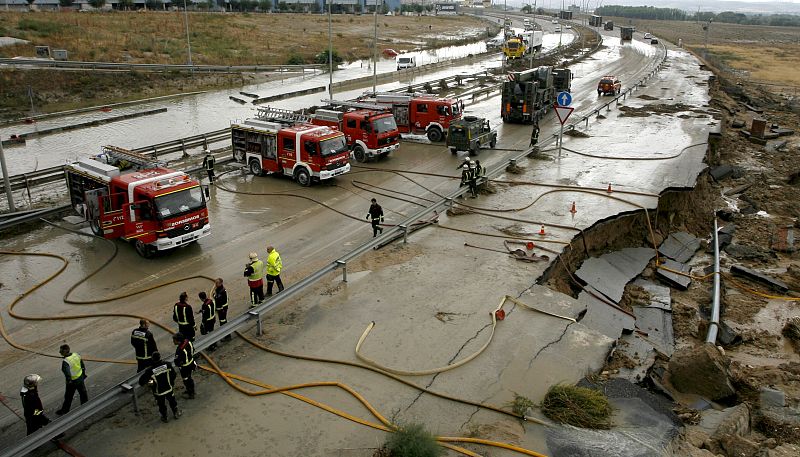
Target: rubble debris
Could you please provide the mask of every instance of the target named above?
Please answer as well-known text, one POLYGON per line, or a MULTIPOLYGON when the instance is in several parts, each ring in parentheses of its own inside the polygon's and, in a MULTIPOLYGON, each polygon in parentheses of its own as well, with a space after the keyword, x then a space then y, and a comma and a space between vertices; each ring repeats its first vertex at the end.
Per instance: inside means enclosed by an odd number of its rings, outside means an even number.
MULTIPOLYGON (((723 195, 728 196, 739 194, 745 191, 751 187, 753 183, 746 183, 729 189, 723 192, 723 195)), ((718 213, 722 211, 729 211, 727 210, 719 210, 718 213)))
POLYGON ((759 272, 737 265, 730 267, 730 271, 733 275, 746 278, 758 282, 784 294, 788 292, 789 288, 787 284, 780 280, 759 272))
POLYGON ((779 252, 790 253, 794 252, 796 250, 795 245, 795 232, 793 226, 785 226, 781 227, 777 227, 773 230, 771 248, 779 252))
POLYGON ((650 300, 649 304, 646 304, 647 307, 662 309, 666 311, 671 311, 671 304, 670 289, 645 279, 639 278, 633 284, 640 287, 647 292, 650 300))
POLYGON ((569 129, 571 130, 567 130, 562 133, 566 136, 569 136, 579 138, 586 138, 590 137, 590 135, 582 131, 580 131, 576 129, 569 129))
POLYGON ((658 251, 663 255, 678 262, 685 263, 689 261, 700 247, 700 240, 692 234, 685 232, 676 232, 669 235, 665 241, 659 246, 658 251))
POLYGON ((759 114, 762 113, 763 113, 763 109, 761 109, 745 103, 744 106, 749 110, 759 114))
POLYGON ((670 382, 678 391, 689 394, 696 394, 714 401, 722 400, 734 396, 736 392, 730 381, 729 361, 713 344, 704 344, 697 347, 677 350, 670 360, 668 366, 670 382))
POLYGON ((769 262, 776 257, 774 253, 764 248, 757 246, 744 245, 735 243, 732 243, 724 247, 724 251, 733 258, 742 261, 754 261, 764 263, 769 262))
POLYGON ((625 285, 642 272, 654 255, 652 248, 627 248, 606 254, 599 257, 586 259, 575 273, 577 277, 615 302, 619 303, 624 292, 625 285))
POLYGON ((720 250, 725 249, 732 241, 736 228, 735 224, 727 224, 718 230, 717 239, 718 237, 718 245, 720 250))
POLYGON ((731 127, 734 128, 741 128, 745 127, 746 124, 744 120, 738 118, 734 118, 731 123, 731 127))
POLYGON ((636 327, 641 331, 646 333, 647 340, 660 352, 669 357, 673 355, 675 348, 674 337, 672 323, 672 314, 661 309, 657 308, 647 308, 637 307, 633 309, 636 317, 636 327))
MULTIPOLYGON (((603 295, 591 286, 587 285, 584 289, 578 296, 578 302, 584 306, 586 311, 582 320, 581 324, 613 339, 618 339, 622 333, 631 333, 635 327, 635 317, 614 306, 597 298, 603 295)), ((611 301, 607 297, 606 301, 611 301)))
POLYGON ((709 173, 715 181, 719 181, 728 177, 733 173, 733 167, 728 164, 724 164, 719 166, 712 168, 709 173))
POLYGON ((786 396, 784 392, 778 389, 762 386, 759 393, 759 404, 762 409, 769 408, 782 408, 786 406, 786 396))
POLYGON ((796 316, 789 319, 782 329, 782 335, 790 341, 796 352, 800 353, 800 316, 796 316))
POLYGON ((682 290, 687 290, 691 282, 691 278, 674 272, 675 271, 685 274, 689 274, 691 269, 688 265, 674 261, 670 259, 664 259, 660 265, 656 272, 657 277, 665 281, 672 286, 682 290))
POLYGON ((800 171, 795 171, 788 176, 788 184, 793 185, 795 185, 800 184, 800 171))
POLYGON ((774 133, 779 136, 787 136, 792 135, 796 132, 795 131, 787 128, 774 127, 769 130, 773 133, 774 133))
POLYGON ((767 127, 766 120, 762 118, 754 118, 751 123, 751 126, 749 132, 752 137, 763 139, 765 138, 766 131, 767 127))

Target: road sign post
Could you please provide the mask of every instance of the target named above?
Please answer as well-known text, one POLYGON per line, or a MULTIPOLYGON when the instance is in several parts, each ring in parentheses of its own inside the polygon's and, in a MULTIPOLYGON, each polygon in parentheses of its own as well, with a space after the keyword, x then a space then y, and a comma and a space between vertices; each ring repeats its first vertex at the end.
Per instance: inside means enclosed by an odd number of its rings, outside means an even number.
MULTIPOLYGON (((561 125, 557 142, 558 146, 558 157, 560 158, 561 154, 563 137, 563 127, 567 120, 575 109, 567 106, 562 106, 557 103, 554 105, 554 109, 559 120, 561 125)), ((564 100, 571 103, 571 97, 568 97, 564 100)), ((566 92, 559 93, 559 97, 563 94, 570 95, 566 92)))

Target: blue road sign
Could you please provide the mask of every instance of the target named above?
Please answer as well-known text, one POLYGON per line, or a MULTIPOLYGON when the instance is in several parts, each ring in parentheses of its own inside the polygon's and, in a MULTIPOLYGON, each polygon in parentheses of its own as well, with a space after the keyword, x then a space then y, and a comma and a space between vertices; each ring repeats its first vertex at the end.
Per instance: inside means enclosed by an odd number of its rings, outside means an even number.
POLYGON ((560 106, 568 106, 570 105, 572 101, 572 97, 570 93, 565 91, 561 91, 563 92, 559 92, 556 98, 557 101, 560 106))

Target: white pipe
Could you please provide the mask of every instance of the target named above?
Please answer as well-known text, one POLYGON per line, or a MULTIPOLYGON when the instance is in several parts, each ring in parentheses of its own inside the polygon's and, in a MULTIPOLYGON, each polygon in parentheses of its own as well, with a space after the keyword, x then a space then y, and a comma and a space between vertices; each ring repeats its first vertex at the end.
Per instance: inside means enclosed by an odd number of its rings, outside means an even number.
POLYGON ((718 230, 717 220, 715 216, 714 221, 714 232, 713 236, 714 250, 714 268, 713 291, 713 298, 711 314, 711 319, 707 336, 706 341, 708 343, 716 344, 717 335, 718 331, 720 314, 720 270, 719 253, 718 230))

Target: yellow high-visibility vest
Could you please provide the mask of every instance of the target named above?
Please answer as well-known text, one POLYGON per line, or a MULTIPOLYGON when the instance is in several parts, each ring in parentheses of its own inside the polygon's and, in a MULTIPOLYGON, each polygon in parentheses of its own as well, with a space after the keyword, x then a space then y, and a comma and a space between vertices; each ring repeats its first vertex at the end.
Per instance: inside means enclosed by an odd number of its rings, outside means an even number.
POLYGON ((81 366, 81 358, 77 353, 73 353, 63 359, 68 363, 68 365, 70 372, 70 379, 74 381, 80 378, 83 374, 83 370, 81 366))
POLYGON ((279 275, 282 269, 282 262, 279 254, 275 248, 269 255, 267 261, 267 274, 273 276, 279 275))

